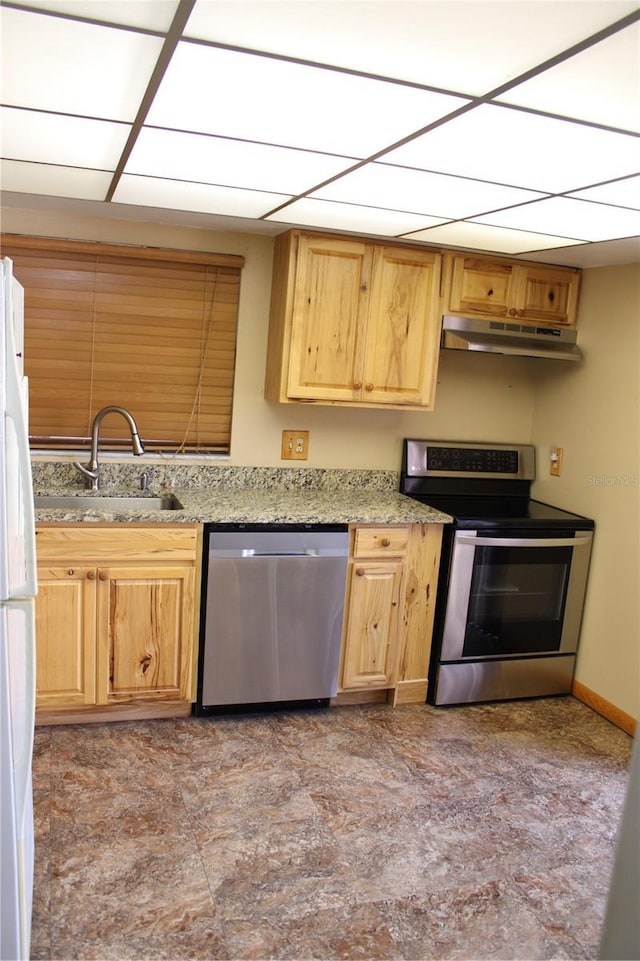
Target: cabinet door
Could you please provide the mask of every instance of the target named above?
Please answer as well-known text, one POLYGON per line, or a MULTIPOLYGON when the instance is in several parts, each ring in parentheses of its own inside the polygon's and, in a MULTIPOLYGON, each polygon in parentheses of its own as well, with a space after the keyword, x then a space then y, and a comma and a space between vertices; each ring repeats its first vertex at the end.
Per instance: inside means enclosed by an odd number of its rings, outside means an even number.
POLYGON ((300 237, 299 242, 292 321, 288 392, 290 398, 351 401, 359 397, 362 381, 364 337, 368 299, 368 282, 371 252, 364 243, 329 239, 300 237))
POLYGON ((36 702, 38 707, 94 704, 96 700, 95 659, 96 569, 82 566, 64 567, 39 565, 38 570, 39 589, 36 601, 36 702))
POLYGON ((453 258, 453 271, 448 310, 458 313, 496 317, 508 317, 510 308, 515 310, 513 300, 513 283, 514 265, 508 262, 494 261, 482 258, 457 256, 453 258))
POLYGON ((528 265, 521 268, 517 295, 518 317, 523 320, 571 325, 575 323, 580 273, 564 269, 556 269, 548 267, 533 267, 528 265))
POLYGON ((149 566, 99 568, 98 576, 98 703, 144 697, 175 699, 189 699, 193 640, 194 574, 192 565, 149 566))
POLYGON ((395 677, 398 642, 398 618, 402 565, 402 560, 390 561, 384 563, 373 561, 358 561, 351 567, 349 602, 346 629, 342 678, 342 689, 392 686, 395 677))
POLYGON ((381 247, 375 249, 367 332, 362 400, 373 403, 429 406, 433 404, 439 348, 439 306, 440 254, 390 247, 381 247))

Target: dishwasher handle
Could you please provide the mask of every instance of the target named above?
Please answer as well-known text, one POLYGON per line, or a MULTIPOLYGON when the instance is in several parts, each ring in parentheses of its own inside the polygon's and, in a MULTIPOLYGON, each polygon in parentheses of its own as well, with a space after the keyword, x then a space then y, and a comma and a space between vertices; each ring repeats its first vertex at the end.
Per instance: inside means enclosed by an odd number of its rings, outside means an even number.
POLYGON ((210 549, 209 554, 210 558, 240 559, 247 558, 292 557, 308 558, 317 557, 348 557, 348 549, 334 548, 307 548, 302 551, 266 551, 262 552, 252 548, 244 548, 242 549, 210 549))

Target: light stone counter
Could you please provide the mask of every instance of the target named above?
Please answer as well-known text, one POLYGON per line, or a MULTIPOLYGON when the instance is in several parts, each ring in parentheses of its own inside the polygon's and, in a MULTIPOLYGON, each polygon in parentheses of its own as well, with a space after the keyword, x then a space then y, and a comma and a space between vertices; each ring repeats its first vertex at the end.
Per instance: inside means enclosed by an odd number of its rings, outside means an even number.
POLYGON ((452 519, 448 515, 394 492, 369 490, 359 491, 328 491, 316 490, 294 491, 266 491, 258 489, 221 489, 190 491, 172 491, 183 506, 183 510, 145 510, 145 498, 140 496, 140 510, 112 511, 88 509, 77 510, 44 508, 36 511, 36 522, 88 522, 169 523, 184 522, 217 523, 325 524, 372 523, 390 524, 399 523, 450 523, 452 519))
MULTIPOLYGON (((182 510, 145 511, 144 496, 134 485, 141 472, 139 467, 107 464, 102 471, 100 495, 140 495, 141 511, 103 510, 37 509, 36 522, 79 522, 171 523, 182 522, 213 523, 342 524, 355 523, 450 523, 452 517, 398 493, 398 475, 390 471, 359 471, 312 469, 200 467, 152 465, 148 470, 151 495, 173 493, 182 505, 182 510)), ((54 463, 45 462, 33 464, 35 494, 53 493, 88 495, 79 484, 77 473, 68 462, 54 463)))

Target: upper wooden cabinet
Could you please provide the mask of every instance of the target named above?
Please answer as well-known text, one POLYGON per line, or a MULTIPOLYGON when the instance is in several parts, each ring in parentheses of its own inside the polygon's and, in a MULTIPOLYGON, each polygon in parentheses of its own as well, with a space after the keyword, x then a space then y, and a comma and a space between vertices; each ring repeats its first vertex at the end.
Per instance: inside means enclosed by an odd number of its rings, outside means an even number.
POLYGON ((408 406, 432 410, 434 397, 439 346, 440 318, 440 253, 434 251, 293 231, 276 238, 265 393, 266 398, 286 403, 303 402, 401 408, 408 406))
POLYGON ((527 323, 575 326, 576 318, 580 272, 574 268, 555 267, 470 255, 450 255, 446 255, 447 295, 444 313, 509 320, 527 323))

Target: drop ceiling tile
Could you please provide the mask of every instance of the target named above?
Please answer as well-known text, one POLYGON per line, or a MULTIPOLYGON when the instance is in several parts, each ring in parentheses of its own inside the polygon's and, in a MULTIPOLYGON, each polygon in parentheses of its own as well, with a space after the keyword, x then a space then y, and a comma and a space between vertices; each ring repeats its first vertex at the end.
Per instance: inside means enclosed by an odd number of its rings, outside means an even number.
POLYGON ((3 190, 51 196, 103 201, 107 193, 112 177, 111 172, 73 167, 64 167, 41 163, 31 163, 19 161, 2 160, 0 168, 0 184, 3 190))
POLYGON ((179 44, 148 114, 147 122, 151 125, 205 133, 364 158, 458 108, 467 100, 436 94, 407 86, 348 75, 335 71, 183 42, 179 44))
POLYGON ((572 191, 604 181, 636 173, 640 167, 640 140, 632 135, 615 133, 573 122, 558 120, 511 108, 488 105, 482 105, 385 155, 385 162, 394 163, 523 187, 550 193, 572 191))
POLYGON ((18 106, 112 120, 133 121, 162 47, 162 39, 129 31, 75 22, 7 8, 2 11, 1 67, 2 103, 18 106))
POLYGON ((343 203, 302 198, 271 215, 266 219, 288 223, 294 223, 305 226, 329 228, 338 230, 362 232, 390 236, 395 236, 444 222, 440 219, 393 210, 343 203))
POLYGON ((640 174, 632 177, 580 191, 574 192, 571 196, 587 200, 631 208, 640 209, 640 174))
POLYGON ((581 244, 583 241, 528 232, 478 224, 466 221, 448 224, 405 235, 406 240, 423 240, 428 243, 506 254, 518 254, 581 244))
POLYGON ((127 173, 190 181, 287 193, 289 195, 301 193, 352 165, 353 161, 348 158, 194 134, 148 128, 143 128, 126 165, 127 173))
POLYGON ((505 102, 628 130, 640 131, 640 22, 630 26, 528 81, 515 87, 499 99, 505 102))
POLYGON ((552 198, 498 212, 480 218, 483 223, 564 236, 590 241, 610 240, 640 235, 640 212, 588 201, 563 198, 552 198))
POLYGON ((68 166, 83 167, 114 171, 129 134, 130 125, 4 107, 0 109, 1 158, 68 166))
POLYGON ((28 0, 28 5, 45 11, 54 11, 70 16, 83 17, 105 22, 161 31, 168 30, 175 15, 178 5, 178 0, 115 0, 79 0, 28 0))
POLYGON ((562 0, 545 4, 542 12, 540 0, 520 0, 516 3, 438 0, 354 0, 299 2, 260 0, 253 2, 198 0, 187 25, 185 35, 347 67, 475 95, 483 94, 637 9, 636 2, 562 0))
POLYGON ((209 213, 239 217, 258 218, 274 207, 289 200, 290 196, 256 191, 154 178, 129 175, 125 174, 120 180, 113 198, 115 203, 209 213))
POLYGON ((517 189, 470 179, 449 176, 380 163, 369 163, 314 192, 313 197, 389 208, 434 216, 441 220, 454 220, 539 198, 545 195, 538 192, 517 189))

